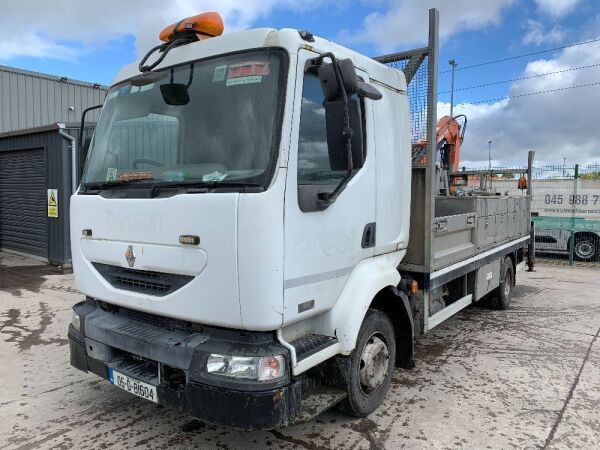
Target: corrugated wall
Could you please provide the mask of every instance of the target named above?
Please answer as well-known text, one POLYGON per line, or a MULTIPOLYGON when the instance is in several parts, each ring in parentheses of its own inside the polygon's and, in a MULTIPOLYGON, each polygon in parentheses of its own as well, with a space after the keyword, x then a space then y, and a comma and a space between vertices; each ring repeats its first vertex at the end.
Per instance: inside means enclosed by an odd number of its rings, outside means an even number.
MULTIPOLYGON (((59 218, 43 217, 46 223, 48 246, 48 260, 53 263, 60 264, 68 263, 71 257, 69 227, 70 197, 72 192, 71 183, 71 151, 70 142, 59 134, 57 130, 52 130, 0 138, 0 152, 18 152, 23 151, 27 152, 33 149, 43 149, 45 153, 46 167, 46 189, 58 189, 59 218)), ((64 130, 73 136, 78 138, 78 130, 74 128, 64 130)), ((93 126, 88 126, 85 130, 86 135, 93 131, 93 126)), ((41 200, 46 205, 46 197, 41 200)), ((18 196, 13 201, 18 202, 18 196)))
MULTIPOLYGON (((94 87, 93 83, 88 83, 71 80, 61 81, 60 77, 31 72, 4 66, 0 66, 0 133, 43 126, 53 123, 78 122, 84 109, 104 102, 107 86, 94 87), (73 106, 73 110, 68 109, 73 106)), ((92 122, 98 121, 98 110, 89 113, 85 120, 92 122)))

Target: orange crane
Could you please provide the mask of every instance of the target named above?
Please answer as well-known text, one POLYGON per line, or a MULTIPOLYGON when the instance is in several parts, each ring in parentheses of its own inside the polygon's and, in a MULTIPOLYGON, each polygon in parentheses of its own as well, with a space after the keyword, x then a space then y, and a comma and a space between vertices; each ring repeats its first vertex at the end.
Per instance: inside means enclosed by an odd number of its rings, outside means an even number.
MULTIPOLYGON (((454 117, 448 116, 444 116, 438 120, 436 128, 436 151, 440 153, 441 159, 441 168, 453 172, 458 171, 459 166, 460 148, 464 139, 467 123, 467 117, 464 115, 458 115, 454 117)), ((427 150, 427 140, 422 140, 413 145, 413 162, 422 165, 427 164, 426 158, 427 150)))
POLYGON ((444 116, 438 120, 436 129, 437 141, 437 151, 440 152, 442 169, 450 170, 452 172, 457 172, 459 168, 460 152, 461 145, 464 139, 467 123, 467 117, 464 115, 458 115, 454 117, 448 116, 444 116))

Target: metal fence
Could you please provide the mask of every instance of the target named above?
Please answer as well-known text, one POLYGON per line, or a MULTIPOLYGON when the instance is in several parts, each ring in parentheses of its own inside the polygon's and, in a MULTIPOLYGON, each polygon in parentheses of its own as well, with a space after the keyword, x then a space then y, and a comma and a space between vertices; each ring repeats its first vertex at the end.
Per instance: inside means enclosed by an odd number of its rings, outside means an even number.
MULTIPOLYGON (((549 165, 535 167, 533 171, 533 194, 531 202, 532 221, 535 228, 535 249, 537 262, 600 268, 600 164, 580 165, 564 165, 549 165)), ((491 181, 492 188, 500 192, 519 193, 516 177, 500 176, 491 181)))

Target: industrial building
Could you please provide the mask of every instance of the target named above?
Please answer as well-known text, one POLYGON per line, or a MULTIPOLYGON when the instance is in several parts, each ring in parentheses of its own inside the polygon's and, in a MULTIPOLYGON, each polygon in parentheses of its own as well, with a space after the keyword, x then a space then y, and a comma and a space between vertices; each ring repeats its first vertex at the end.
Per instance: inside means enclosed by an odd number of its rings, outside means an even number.
MULTIPOLYGON (((0 66, 0 250, 24 254, 58 265, 68 265, 71 261, 69 235, 69 198, 78 184, 80 165, 77 146, 81 114, 85 109, 103 103, 108 87, 4 66, 0 66)), ((92 133, 98 114, 97 109, 86 116, 85 137, 92 133)))

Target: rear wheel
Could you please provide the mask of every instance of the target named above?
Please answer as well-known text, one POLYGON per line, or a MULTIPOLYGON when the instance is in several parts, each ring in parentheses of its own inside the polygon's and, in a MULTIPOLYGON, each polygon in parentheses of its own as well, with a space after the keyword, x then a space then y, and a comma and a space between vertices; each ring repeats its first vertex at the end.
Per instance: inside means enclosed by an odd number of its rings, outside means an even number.
POLYGON ((506 258, 501 268, 501 275, 500 284, 493 297, 491 303, 495 309, 506 310, 509 308, 512 296, 512 289, 514 285, 514 270, 511 258, 506 258))
POLYGON ((383 401, 390 387, 395 364, 396 348, 394 329, 390 319, 386 314, 378 310, 370 309, 365 317, 358 336, 356 348, 347 359, 343 367, 347 393, 347 397, 340 406, 341 411, 357 417, 365 417, 376 409, 383 401))

